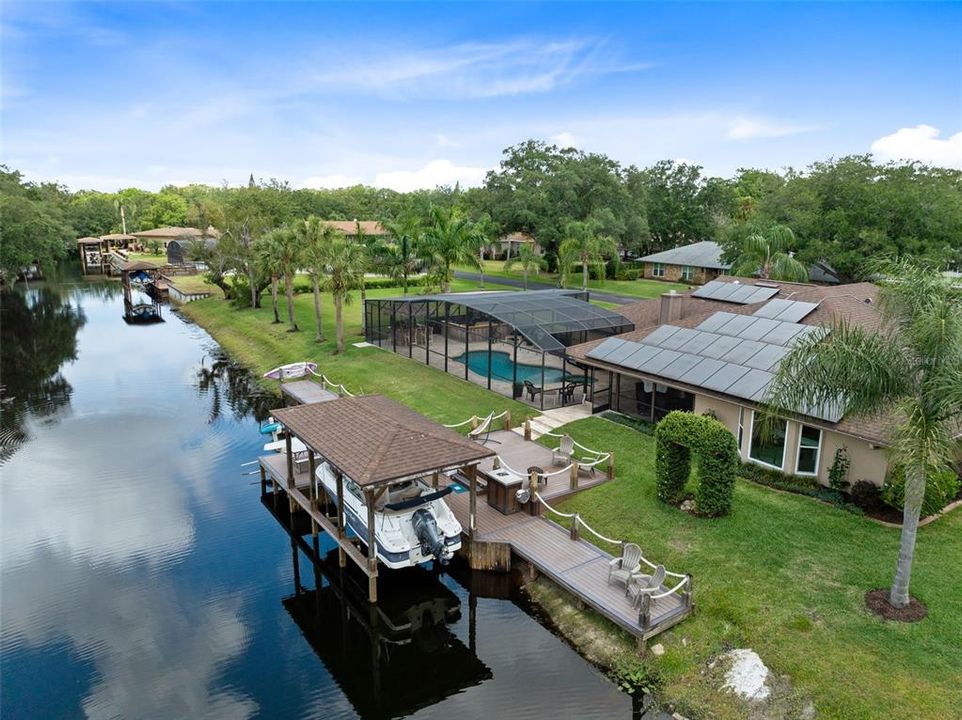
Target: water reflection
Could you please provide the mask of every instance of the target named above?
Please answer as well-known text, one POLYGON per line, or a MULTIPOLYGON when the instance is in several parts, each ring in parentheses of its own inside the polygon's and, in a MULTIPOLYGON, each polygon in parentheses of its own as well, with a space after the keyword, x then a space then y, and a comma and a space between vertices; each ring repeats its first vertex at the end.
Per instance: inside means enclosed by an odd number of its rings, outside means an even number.
POLYGON ((232 412, 235 419, 253 417, 260 422, 268 416, 271 409, 278 404, 275 397, 264 392, 254 377, 247 369, 233 361, 228 355, 219 349, 211 350, 210 358, 205 358, 196 373, 197 387, 200 394, 209 398, 210 402, 208 422, 213 422, 223 415, 225 403, 232 412))
POLYGON ((8 458, 28 439, 24 416, 29 412, 38 417, 49 417, 69 401, 73 389, 60 372, 65 362, 75 360, 77 356, 77 334, 86 322, 85 314, 66 297, 45 285, 29 292, 7 291, 0 293, 0 374, 3 384, 0 388, 0 462, 8 458))
MULTIPOLYGON (((281 601, 356 712, 367 720, 406 716, 491 678, 493 672, 475 655, 476 620, 473 596, 469 612, 469 648, 449 627, 462 619, 461 599, 428 571, 414 569, 384 574, 378 583, 382 599, 377 605, 367 602, 367 578, 354 567, 339 568, 337 550, 322 537, 310 543, 290 528, 287 512, 278 511, 275 515, 291 537, 294 593, 281 601), (313 584, 313 589, 304 588, 305 573, 313 584), (307 568, 302 570, 301 553, 307 561, 307 568)), ((273 502, 266 497, 263 503, 273 512, 273 502)))

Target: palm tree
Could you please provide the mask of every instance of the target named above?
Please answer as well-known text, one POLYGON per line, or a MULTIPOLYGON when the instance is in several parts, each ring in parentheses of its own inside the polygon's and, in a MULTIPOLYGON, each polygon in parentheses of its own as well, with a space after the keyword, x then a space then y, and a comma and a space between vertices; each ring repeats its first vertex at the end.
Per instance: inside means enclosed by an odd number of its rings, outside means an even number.
POLYGON ((563 263, 566 269, 572 262, 580 262, 582 266, 582 290, 588 290, 589 265, 603 263, 605 257, 617 253, 617 246, 614 240, 610 237, 597 234, 597 225, 591 222, 573 221, 566 226, 566 239, 561 242, 558 252, 559 256, 559 274, 563 275, 567 273, 560 267, 563 263))
POLYGON ((545 260, 536 254, 530 244, 526 243, 519 248, 518 253, 514 258, 509 258, 505 263, 504 268, 507 272, 517 265, 521 267, 524 283, 524 290, 528 290, 528 275, 532 272, 536 274, 545 266, 545 260))
POLYGON ((340 353, 344 351, 343 304, 352 300, 350 291, 360 286, 367 264, 367 252, 363 245, 339 236, 324 246, 325 267, 326 271, 324 289, 333 295, 335 310, 336 342, 336 352, 340 353))
POLYGON ((477 256, 472 262, 478 266, 480 275, 480 288, 483 289, 485 280, 484 276, 485 268, 484 250, 489 247, 496 232, 495 225, 488 214, 484 212, 479 219, 470 225, 469 236, 468 241, 473 251, 477 252, 477 256))
POLYGON ((957 432, 962 422, 962 297, 937 270, 907 260, 882 262, 877 268, 887 279, 880 289, 878 307, 883 324, 877 333, 838 322, 826 336, 806 337, 782 362, 769 392, 768 402, 778 412, 842 402, 847 413, 870 416, 877 413, 891 414, 896 420, 891 439, 890 462, 905 468, 904 508, 899 557, 888 601, 897 609, 909 603, 909 585, 919 517, 928 477, 949 467, 958 448, 957 432))
POLYGON ((791 229, 782 225, 773 225, 764 235, 756 233, 748 236, 745 240, 732 272, 737 275, 748 276, 757 275, 763 279, 803 282, 809 279, 809 272, 805 265, 794 258, 792 249, 795 245, 795 236, 791 229))
POLYGON ((254 242, 254 251, 260 271, 269 276, 271 280, 270 286, 271 292, 272 307, 274 318, 273 323, 277 325, 281 322, 278 309, 278 288, 282 262, 280 247, 269 232, 254 242))
POLYGON ((325 224, 318 218, 312 215, 306 221, 295 223, 295 230, 302 253, 302 264, 307 271, 311 280, 313 297, 315 326, 316 330, 315 340, 318 344, 324 341, 322 324, 321 281, 325 273, 326 247, 341 234, 334 228, 325 224))
POLYGON ((439 207, 432 207, 431 212, 432 223, 424 235, 424 249, 440 282, 443 292, 449 292, 453 275, 453 267, 459 263, 475 262, 470 237, 471 228, 468 221, 457 208, 444 209, 439 207))
POLYGON ((294 278, 302 259, 302 249, 295 230, 289 227, 273 229, 265 234, 266 242, 276 247, 279 274, 283 277, 288 314, 289 332, 295 332, 299 331, 296 321, 294 307, 294 295, 293 288, 294 278))
POLYGON ((415 216, 410 215, 394 221, 387 221, 383 223, 393 239, 379 244, 374 248, 373 261, 378 270, 396 281, 401 281, 404 295, 408 293, 409 277, 420 270, 423 265, 423 260, 420 255, 422 231, 419 219, 415 216))

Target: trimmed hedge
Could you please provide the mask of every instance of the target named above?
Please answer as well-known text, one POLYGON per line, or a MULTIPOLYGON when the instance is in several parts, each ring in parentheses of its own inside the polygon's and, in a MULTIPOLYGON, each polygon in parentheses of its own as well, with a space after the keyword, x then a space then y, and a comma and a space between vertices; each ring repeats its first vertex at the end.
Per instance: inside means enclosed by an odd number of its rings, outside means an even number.
POLYGON ((779 471, 761 466, 755 463, 746 461, 742 463, 738 473, 745 480, 776 489, 815 498, 831 504, 839 508, 859 515, 864 514, 864 509, 852 501, 845 493, 821 485, 814 477, 785 474, 779 471))
POLYGON ((646 420, 629 416, 612 410, 608 410, 601 413, 601 417, 616 423, 650 436, 654 436, 657 425, 651 423, 646 420))
POLYGON ((739 465, 739 456, 735 438, 723 424, 712 418, 687 412, 673 411, 660 421, 655 432, 656 444, 656 477, 658 497, 665 502, 676 505, 683 497, 685 485, 689 477, 692 452, 698 458, 700 479, 695 496, 695 507, 698 514, 711 517, 723 516, 730 512, 735 478, 739 465))

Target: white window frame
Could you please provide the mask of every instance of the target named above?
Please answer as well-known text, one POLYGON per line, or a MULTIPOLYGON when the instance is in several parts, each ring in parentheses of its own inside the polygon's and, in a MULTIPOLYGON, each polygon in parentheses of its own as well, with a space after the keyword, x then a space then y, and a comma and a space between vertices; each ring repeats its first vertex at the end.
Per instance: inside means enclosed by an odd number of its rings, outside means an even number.
POLYGON ((682 267, 681 277, 683 280, 690 281, 694 278, 695 272, 695 266, 686 265, 682 267))
POLYGON ((662 278, 666 276, 666 268, 665 264, 656 262, 652 264, 652 276, 658 278, 662 278))
POLYGON ((795 474, 802 476, 817 476, 819 470, 824 434, 823 430, 814 426, 806 425, 799 423, 798 440, 798 446, 796 450, 796 457, 795 474), (799 470, 800 453, 802 448, 802 430, 806 427, 819 431, 819 436, 815 459, 814 471, 808 472, 799 470))
POLYGON ((754 425, 757 412, 753 410, 750 424, 749 445, 747 456, 750 461, 761 466, 784 472, 785 462, 787 449, 788 431, 788 420, 783 420, 785 427, 785 436, 783 444, 783 452, 781 462, 781 466, 777 466, 754 458, 751 454, 754 442, 754 425))
POLYGON ((736 439, 737 437, 739 457, 741 457, 743 451, 744 429, 744 417, 745 409, 743 406, 739 406, 737 432, 736 439))

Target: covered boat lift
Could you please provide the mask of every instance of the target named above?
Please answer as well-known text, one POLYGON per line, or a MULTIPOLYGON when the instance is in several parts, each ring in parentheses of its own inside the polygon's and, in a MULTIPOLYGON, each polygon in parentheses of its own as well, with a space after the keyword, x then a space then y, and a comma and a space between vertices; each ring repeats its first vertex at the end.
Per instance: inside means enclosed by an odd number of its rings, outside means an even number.
POLYGON ((469 493, 468 538, 473 540, 477 527, 477 466, 482 460, 494 456, 495 452, 383 396, 342 397, 341 398, 275 410, 272 416, 286 428, 286 453, 262 456, 259 461, 263 494, 268 482, 287 493, 292 512, 299 507, 310 515, 312 536, 322 529, 336 540, 341 567, 349 558, 368 576, 368 600, 377 602, 377 539, 374 518, 376 502, 390 485, 409 479, 430 476, 437 487, 442 473, 458 472, 466 481, 469 493), (348 536, 345 518, 344 477, 354 482, 364 494, 367 511, 368 552, 366 558, 348 536), (321 507, 328 505, 326 498, 320 498, 314 481, 318 458, 328 463, 337 481, 337 501, 331 518, 321 507), (292 449, 292 438, 300 440, 306 448, 305 461, 298 461, 292 449))

